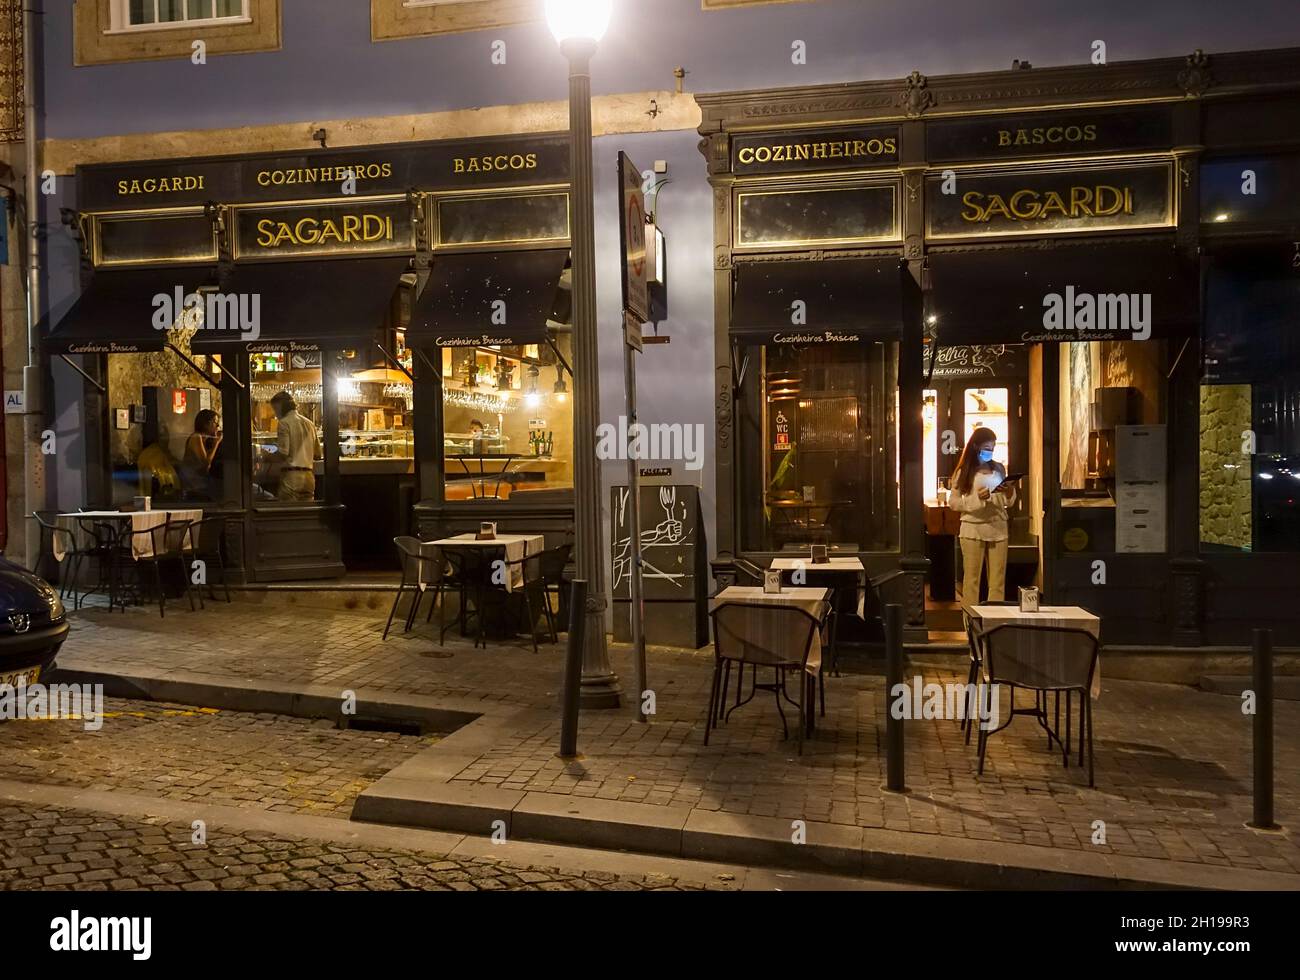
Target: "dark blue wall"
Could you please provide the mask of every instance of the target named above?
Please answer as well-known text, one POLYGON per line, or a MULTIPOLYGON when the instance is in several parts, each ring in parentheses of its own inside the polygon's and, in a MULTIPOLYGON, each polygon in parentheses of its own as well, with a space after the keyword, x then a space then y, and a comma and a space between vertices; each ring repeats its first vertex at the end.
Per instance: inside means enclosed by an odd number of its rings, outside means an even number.
MULTIPOLYGON (((602 94, 672 88, 674 67, 686 66, 688 90, 705 91, 900 77, 917 68, 927 75, 1005 69, 1016 57, 1043 66, 1087 63, 1094 39, 1106 40, 1111 61, 1182 55, 1197 47, 1217 51, 1300 45, 1300 6, 1293 0, 966 0, 823 0, 704 13, 698 0, 618 0, 616 16, 593 66, 594 89, 602 94), (808 65, 791 65, 790 44, 797 39, 808 43, 808 65)), ((283 0, 283 49, 270 53, 214 57, 204 66, 191 65, 188 59, 73 68, 71 0, 45 0, 45 136, 62 138, 398 114, 565 98, 564 64, 545 25, 371 44, 368 0, 283 0), (508 64, 492 66, 489 45, 497 38, 507 41, 508 64)))

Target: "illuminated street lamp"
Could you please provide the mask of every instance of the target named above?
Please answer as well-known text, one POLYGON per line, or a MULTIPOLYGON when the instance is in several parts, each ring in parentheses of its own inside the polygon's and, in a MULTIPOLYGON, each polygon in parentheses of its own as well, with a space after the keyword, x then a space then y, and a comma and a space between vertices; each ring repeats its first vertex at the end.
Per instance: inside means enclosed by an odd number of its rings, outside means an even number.
POLYGON ((577 576, 588 584, 581 690, 581 705, 590 708, 617 708, 620 704, 620 687, 609 662, 605 630, 606 595, 604 565, 600 551, 600 475, 596 453, 596 435, 599 423, 598 344, 596 317, 593 150, 590 61, 609 24, 614 0, 546 0, 545 11, 551 29, 569 63, 569 91, 572 221, 572 264, 575 481, 575 520, 577 576))

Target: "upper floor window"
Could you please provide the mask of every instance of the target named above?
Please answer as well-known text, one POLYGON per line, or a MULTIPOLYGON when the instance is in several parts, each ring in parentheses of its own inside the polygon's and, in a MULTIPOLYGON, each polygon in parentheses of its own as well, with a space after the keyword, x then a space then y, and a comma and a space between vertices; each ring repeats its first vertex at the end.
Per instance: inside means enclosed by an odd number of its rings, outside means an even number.
POLYGON ((112 7, 111 31, 136 31, 250 22, 249 0, 115 0, 112 7))
POLYGON ((372 22, 372 40, 378 41, 500 28, 540 20, 543 5, 535 0, 371 0, 372 22))
POLYGON ((195 41, 202 39, 207 56, 277 50, 281 45, 281 0, 73 0, 74 63, 79 66, 163 59, 193 58, 195 41))

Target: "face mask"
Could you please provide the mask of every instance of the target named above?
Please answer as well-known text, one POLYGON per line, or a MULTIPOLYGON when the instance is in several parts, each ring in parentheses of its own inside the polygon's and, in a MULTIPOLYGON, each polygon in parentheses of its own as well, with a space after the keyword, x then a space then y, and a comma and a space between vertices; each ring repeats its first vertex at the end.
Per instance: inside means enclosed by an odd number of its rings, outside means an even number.
POLYGON ((982 464, 986 464, 992 461, 994 454, 992 450, 979 450, 979 459, 982 464))

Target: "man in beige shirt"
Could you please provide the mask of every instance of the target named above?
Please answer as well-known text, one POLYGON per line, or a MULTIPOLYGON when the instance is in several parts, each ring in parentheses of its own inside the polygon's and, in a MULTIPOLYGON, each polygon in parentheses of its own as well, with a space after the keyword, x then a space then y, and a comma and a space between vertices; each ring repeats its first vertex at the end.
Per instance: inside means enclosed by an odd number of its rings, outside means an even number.
POLYGON ((277 454, 281 462, 280 479, 277 497, 282 501, 314 501, 316 497, 314 463, 318 445, 317 430, 313 423, 299 414, 295 400, 283 390, 272 398, 271 405, 278 419, 277 442, 277 454))

